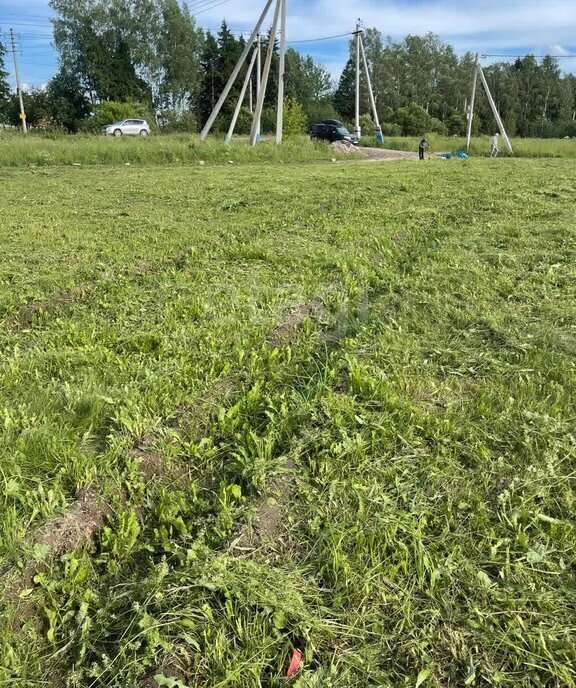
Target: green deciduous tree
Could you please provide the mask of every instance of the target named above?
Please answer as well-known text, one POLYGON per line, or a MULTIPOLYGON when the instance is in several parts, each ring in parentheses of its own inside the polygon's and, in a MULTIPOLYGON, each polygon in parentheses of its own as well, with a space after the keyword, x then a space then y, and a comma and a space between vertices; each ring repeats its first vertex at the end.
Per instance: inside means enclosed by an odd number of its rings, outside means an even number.
POLYGON ((420 136, 432 130, 432 118, 424 108, 416 103, 411 104, 399 109, 396 113, 396 122, 402 129, 402 133, 407 136, 420 136))
POLYGON ((46 92, 46 104, 50 115, 56 125, 70 132, 77 132, 82 122, 90 113, 90 105, 83 88, 77 76, 62 67, 54 78, 49 81, 46 92))
POLYGON ((161 25, 158 38, 157 47, 160 68, 159 105, 162 110, 172 110, 181 120, 186 111, 192 112, 196 118, 199 114, 200 89, 202 82, 202 68, 201 61, 204 38, 203 32, 199 29, 186 4, 181 4, 176 0, 161 0, 161 25))

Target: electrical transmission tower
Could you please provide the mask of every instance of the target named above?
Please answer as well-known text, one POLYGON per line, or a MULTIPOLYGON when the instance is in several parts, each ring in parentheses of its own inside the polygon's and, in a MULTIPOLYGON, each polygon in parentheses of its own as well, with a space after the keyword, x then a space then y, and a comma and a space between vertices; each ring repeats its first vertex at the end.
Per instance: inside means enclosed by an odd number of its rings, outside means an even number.
POLYGON ((466 148, 469 150, 471 140, 475 101, 477 91, 478 77, 479 77, 485 92, 500 132, 508 150, 513 156, 513 149, 496 104, 491 93, 490 89, 483 70, 479 62, 479 54, 476 53, 475 63, 473 77, 472 92, 468 115, 467 139, 466 148))
POLYGON ((361 20, 358 19, 355 33, 356 51, 356 83, 355 106, 355 135, 360 139, 362 131, 360 122, 361 66, 361 59, 363 64, 373 116, 375 127, 375 133, 377 141, 382 142, 383 137, 375 100, 369 68, 364 45, 363 36, 364 31, 361 20))
POLYGON ((250 137, 250 145, 256 145, 260 139, 261 120, 275 47, 275 40, 280 24, 280 46, 276 143, 281 145, 283 136, 285 69, 287 12, 287 0, 267 0, 266 4, 241 56, 236 65, 213 111, 209 117, 200 135, 200 140, 205 140, 228 97, 251 51, 254 51, 249 62, 246 75, 227 136, 227 142, 231 141, 246 94, 247 89, 251 84, 253 71, 256 64, 256 104, 254 109, 250 137), (261 64, 261 38, 260 33, 262 26, 275 2, 275 5, 268 46, 263 68, 261 64))

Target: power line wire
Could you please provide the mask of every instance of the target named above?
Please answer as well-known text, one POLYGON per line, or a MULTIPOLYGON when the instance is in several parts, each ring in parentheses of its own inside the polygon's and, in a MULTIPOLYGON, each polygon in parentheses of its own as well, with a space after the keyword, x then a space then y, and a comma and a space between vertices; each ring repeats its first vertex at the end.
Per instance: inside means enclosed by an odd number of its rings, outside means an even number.
POLYGON ((532 57, 535 59, 544 59, 548 57, 551 57, 555 59, 559 59, 576 58, 576 54, 560 55, 546 54, 548 55, 535 55, 530 53, 523 55, 496 54, 488 54, 486 53, 481 55, 482 58, 498 58, 519 59, 523 59, 527 57, 532 57))
POLYGON ((353 35, 354 32, 348 32, 332 36, 309 39, 298 40, 286 41, 290 44, 301 44, 319 42, 333 40, 353 35))
POLYGON ((201 7, 198 5, 189 7, 189 8, 194 16, 198 15, 210 10, 228 3, 231 0, 220 0, 214 3, 213 1, 214 0, 204 0, 200 5, 206 5, 207 1, 208 3, 213 2, 213 4, 206 6, 201 7))

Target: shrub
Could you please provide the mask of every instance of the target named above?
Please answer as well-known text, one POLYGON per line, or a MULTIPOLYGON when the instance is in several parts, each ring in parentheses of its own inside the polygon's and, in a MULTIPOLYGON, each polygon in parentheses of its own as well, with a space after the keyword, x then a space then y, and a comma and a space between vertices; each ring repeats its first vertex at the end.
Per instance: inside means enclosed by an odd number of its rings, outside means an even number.
POLYGON ((268 107, 263 110, 261 121, 261 133, 269 135, 274 133, 276 129, 277 112, 275 107, 268 107))
POLYGON ((373 120, 371 116, 367 114, 363 114, 360 118, 360 125, 362 133, 367 136, 371 136, 375 134, 375 125, 373 120))
POLYGON ((382 132, 385 137, 394 137, 402 135, 402 130, 401 126, 395 123, 387 123, 385 122, 381 124, 382 132))
POLYGON ((235 133, 239 135, 246 136, 250 134, 253 120, 253 114, 248 107, 243 107, 240 111, 238 119, 235 130, 235 133))
POLYGON ((195 115, 191 112, 183 112, 177 113, 172 111, 163 114, 164 125, 163 126, 163 131, 167 133, 175 133, 179 132, 184 133, 198 133, 198 121, 195 115))
POLYGON ((447 135, 458 136, 464 136, 466 132, 467 126, 467 119, 465 115, 457 113, 452 113, 446 120, 445 124, 447 131, 447 135))
POLYGON ((307 119, 301 104, 296 99, 286 99, 284 107, 283 136, 286 138, 291 138, 299 136, 306 132, 307 124, 307 119))
POLYGON ((436 118, 432 118, 429 127, 429 132, 445 136, 448 132, 446 125, 440 120, 436 118))
POLYGON ((414 103, 405 107, 398 109, 396 113, 396 123, 401 126, 403 135, 410 136, 419 136, 431 130, 433 119, 425 109, 414 103))

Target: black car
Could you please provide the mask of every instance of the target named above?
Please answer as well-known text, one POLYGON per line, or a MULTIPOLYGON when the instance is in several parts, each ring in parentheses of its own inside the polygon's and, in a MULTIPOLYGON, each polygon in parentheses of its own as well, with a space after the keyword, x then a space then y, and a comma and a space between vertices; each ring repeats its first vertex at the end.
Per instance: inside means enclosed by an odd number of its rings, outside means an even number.
POLYGON ((351 133, 342 123, 337 120, 324 120, 317 124, 313 125, 311 132, 312 139, 321 140, 331 142, 341 141, 355 145, 359 144, 358 137, 351 133))

